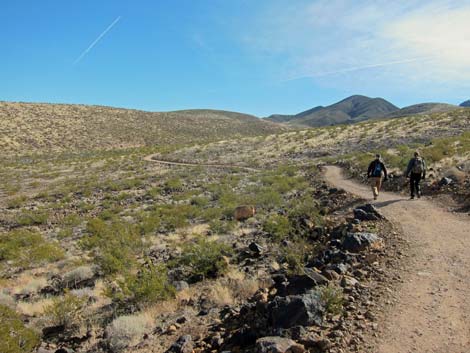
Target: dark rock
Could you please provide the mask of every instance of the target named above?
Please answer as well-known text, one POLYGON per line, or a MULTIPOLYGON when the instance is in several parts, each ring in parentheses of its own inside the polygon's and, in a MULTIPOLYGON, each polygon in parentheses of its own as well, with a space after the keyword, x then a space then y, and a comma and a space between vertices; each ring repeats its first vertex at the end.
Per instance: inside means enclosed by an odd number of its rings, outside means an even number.
POLYGON ((450 185, 454 182, 451 178, 447 177, 443 177, 439 182, 438 185, 441 186, 445 186, 450 185))
POLYGON ((244 327, 241 328, 241 329, 235 332, 232 336, 230 340, 230 344, 236 346, 243 347, 247 347, 253 345, 256 341, 258 337, 256 330, 250 328, 244 327))
POLYGON ((256 340, 256 352, 259 353, 301 353, 305 352, 304 347, 298 344, 294 341, 288 338, 276 337, 264 337, 256 340))
POLYGON ((283 297, 276 297, 268 306, 268 311, 270 315, 272 326, 276 328, 288 328, 300 325, 304 326, 321 325, 323 320, 324 308, 318 294, 313 292, 306 293, 308 294, 283 297))
POLYGON ((44 339, 47 340, 56 337, 61 334, 65 331, 65 326, 63 325, 59 325, 55 326, 51 326, 45 327, 42 329, 42 334, 44 339))
POLYGON ((287 282, 283 282, 278 286, 276 288, 280 296, 295 295, 304 294, 316 286, 320 285, 324 285, 328 283, 328 279, 322 275, 313 270, 309 268, 304 268, 304 275, 299 275, 291 276, 287 278, 287 282))
POLYGON ((180 337, 179 337, 177 341, 165 352, 168 353, 191 353, 193 350, 194 345, 193 342, 192 337, 189 335, 185 335, 180 337))
POLYGON ((372 233, 361 232, 359 233, 348 233, 344 240, 342 245, 345 250, 352 252, 358 252, 362 251, 366 249, 372 245, 380 241, 380 239, 377 235, 372 233))
POLYGON ((258 256, 263 252, 264 248, 262 246, 255 242, 253 242, 249 244, 249 249, 257 256, 258 256))
POLYGON ((384 218, 373 205, 369 204, 368 204, 361 206, 354 209, 354 218, 359 220, 362 221, 369 221, 380 220, 384 218))

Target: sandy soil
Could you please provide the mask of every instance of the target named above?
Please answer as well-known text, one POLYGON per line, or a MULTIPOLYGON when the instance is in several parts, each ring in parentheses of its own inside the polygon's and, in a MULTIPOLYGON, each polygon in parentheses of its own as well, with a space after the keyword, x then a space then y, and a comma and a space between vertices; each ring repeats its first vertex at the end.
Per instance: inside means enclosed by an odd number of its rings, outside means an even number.
MULTIPOLYGON (((398 302, 385 317, 380 335, 374 344, 376 353, 406 353, 410 352, 425 353, 470 353, 470 220, 468 216, 449 212, 425 197, 419 200, 409 200, 403 196, 392 193, 381 193, 378 200, 370 202, 377 206, 385 217, 401 228, 411 247, 412 259, 410 266, 403 275, 405 280, 403 286, 397 289, 398 302)), ((325 176, 327 181, 333 185, 367 199, 372 199, 372 191, 365 185, 361 185, 343 176, 339 167, 326 167, 325 176)))

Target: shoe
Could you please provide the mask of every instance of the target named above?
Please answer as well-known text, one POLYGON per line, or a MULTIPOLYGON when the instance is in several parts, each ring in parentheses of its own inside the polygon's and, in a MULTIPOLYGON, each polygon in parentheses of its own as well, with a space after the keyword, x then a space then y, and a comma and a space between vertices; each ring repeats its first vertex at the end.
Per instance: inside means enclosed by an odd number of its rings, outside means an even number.
POLYGON ((376 196, 374 196, 374 200, 377 200, 378 197, 376 196))
POLYGON ((417 195, 418 198, 421 198, 421 194, 420 191, 417 195))
POLYGON ((415 198, 414 194, 413 196, 412 194, 410 198, 411 200, 415 198))

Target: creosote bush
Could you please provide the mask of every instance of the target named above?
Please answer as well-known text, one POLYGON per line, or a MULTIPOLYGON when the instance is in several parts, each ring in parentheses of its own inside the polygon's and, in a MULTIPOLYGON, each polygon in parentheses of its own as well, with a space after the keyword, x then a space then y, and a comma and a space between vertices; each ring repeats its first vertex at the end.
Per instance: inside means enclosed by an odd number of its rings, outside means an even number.
POLYGON ((18 314, 13 310, 4 305, 0 305, 0 352, 5 353, 29 353, 34 351, 39 346, 40 342, 39 335, 31 329, 25 327, 18 314))
POLYGON ((88 222, 87 227, 88 236, 82 239, 81 244, 86 249, 93 250, 95 261, 106 275, 110 275, 124 271, 132 266, 135 261, 135 255, 143 250, 143 244, 139 228, 135 225, 128 223, 119 221, 107 223, 100 219, 94 219, 88 222))
POLYGON ((176 290, 169 282, 167 274, 167 268, 163 265, 154 266, 149 260, 144 265, 140 267, 136 273, 129 273, 124 274, 123 278, 116 280, 117 288, 108 287, 104 293, 116 302, 122 307, 127 307, 131 304, 137 307, 141 307, 174 297, 176 290))
POLYGON ((65 291, 64 296, 60 297, 55 297, 50 305, 46 307, 44 313, 46 317, 48 317, 53 325, 59 325, 67 327, 65 328, 70 328, 78 324, 82 318, 83 311, 86 305, 86 300, 70 293, 69 291, 65 291))
POLYGON ((232 249, 227 245, 217 241, 211 241, 204 237, 200 236, 195 240, 184 244, 182 250, 182 255, 171 264, 174 266, 184 266, 188 268, 192 278, 214 278, 226 272, 228 268, 228 262, 226 256, 228 256, 232 253, 232 249))
POLYGON ((23 229, 19 229, 0 235, 0 266, 2 261, 11 261, 13 266, 32 267, 44 263, 56 261, 64 258, 64 252, 57 244, 46 241, 40 233, 23 229))

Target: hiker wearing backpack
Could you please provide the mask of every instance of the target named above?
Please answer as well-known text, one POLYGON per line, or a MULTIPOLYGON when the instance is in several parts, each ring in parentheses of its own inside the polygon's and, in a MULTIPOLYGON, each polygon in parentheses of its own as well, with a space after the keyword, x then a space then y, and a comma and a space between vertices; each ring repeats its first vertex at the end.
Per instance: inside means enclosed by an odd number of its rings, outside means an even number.
POLYGON ((375 159, 370 164, 367 173, 367 177, 370 181, 373 194, 375 200, 377 200, 381 187, 382 183, 382 176, 386 182, 387 178, 387 171, 385 166, 381 159, 381 155, 377 154, 375 159))
POLYGON ((419 198, 421 197, 421 193, 420 184, 421 180, 425 180, 426 168, 426 164, 424 159, 420 155, 418 151, 416 151, 413 158, 409 161, 405 176, 410 179, 410 198, 414 200, 415 194, 419 198))

